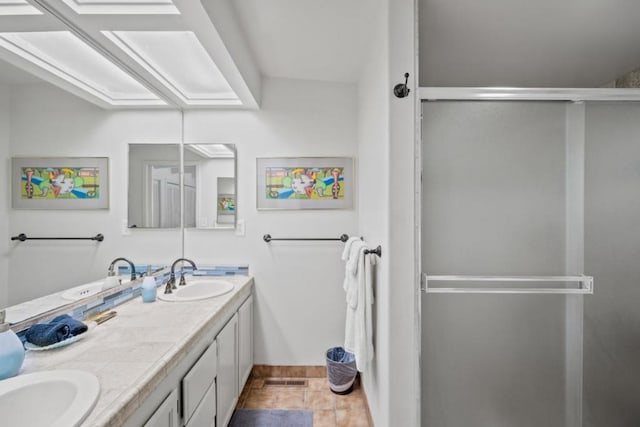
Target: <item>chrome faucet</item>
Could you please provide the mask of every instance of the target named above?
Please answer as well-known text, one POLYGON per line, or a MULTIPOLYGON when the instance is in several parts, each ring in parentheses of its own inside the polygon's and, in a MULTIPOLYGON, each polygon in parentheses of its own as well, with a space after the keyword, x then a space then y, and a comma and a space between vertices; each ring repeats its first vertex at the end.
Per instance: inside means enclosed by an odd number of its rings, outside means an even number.
POLYGON ((115 276, 115 272, 114 269, 115 265, 118 261, 122 261, 126 262, 130 265, 131 269, 131 281, 137 280, 136 279, 136 272, 134 264, 129 260, 125 258, 121 257, 114 259, 111 263, 108 270, 108 276, 115 276))
MULTIPOLYGON (((166 285, 164 293, 168 294, 172 293, 172 290, 177 289, 175 282, 176 278, 175 277, 175 266, 180 262, 187 262, 191 264, 193 268, 193 270, 197 270, 196 264, 192 261, 188 259, 184 258, 180 258, 175 260, 171 267, 170 277, 166 285)), ((179 284, 181 287, 187 284, 182 273, 179 284)))

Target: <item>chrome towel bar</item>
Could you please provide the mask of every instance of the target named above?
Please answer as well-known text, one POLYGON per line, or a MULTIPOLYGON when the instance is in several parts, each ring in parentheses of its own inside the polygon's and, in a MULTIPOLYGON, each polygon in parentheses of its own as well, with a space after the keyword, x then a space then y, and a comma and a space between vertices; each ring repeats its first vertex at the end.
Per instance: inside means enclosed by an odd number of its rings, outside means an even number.
POLYGON ((13 241, 17 240, 23 242, 27 240, 89 240, 101 242, 104 240, 103 234, 97 234, 91 237, 28 237, 25 233, 21 233, 16 236, 12 236, 11 239, 13 241))
POLYGON ((346 242, 349 238, 348 234, 343 234, 337 238, 273 238, 270 234, 266 234, 263 236, 263 240, 268 243, 272 241, 339 241, 346 242))
MULTIPOLYGON (((346 242, 349 238, 348 234, 343 234, 337 238, 274 238, 269 234, 263 235, 263 240, 268 243, 272 241, 339 241, 346 242)), ((372 254, 376 255, 381 258, 382 254, 382 249, 379 244, 375 249, 365 249, 365 254, 372 254)))

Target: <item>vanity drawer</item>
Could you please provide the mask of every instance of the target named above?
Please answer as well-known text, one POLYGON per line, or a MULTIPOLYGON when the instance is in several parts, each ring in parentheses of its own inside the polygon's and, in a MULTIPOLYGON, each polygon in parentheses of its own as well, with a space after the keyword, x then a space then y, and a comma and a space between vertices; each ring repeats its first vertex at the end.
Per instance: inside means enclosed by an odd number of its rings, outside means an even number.
MULTIPOLYGON (((214 383, 217 371, 217 346, 215 340, 203 354, 184 377, 182 381, 183 419, 188 424, 198 405, 208 391, 214 383)), ((214 416, 215 414, 215 402, 214 403, 214 416)), ((215 400, 215 391, 213 394, 215 400)))
POLYGON ((194 412, 191 418, 188 422, 185 427, 215 427, 216 405, 216 396, 215 392, 216 388, 215 383, 210 386, 202 400, 194 412))

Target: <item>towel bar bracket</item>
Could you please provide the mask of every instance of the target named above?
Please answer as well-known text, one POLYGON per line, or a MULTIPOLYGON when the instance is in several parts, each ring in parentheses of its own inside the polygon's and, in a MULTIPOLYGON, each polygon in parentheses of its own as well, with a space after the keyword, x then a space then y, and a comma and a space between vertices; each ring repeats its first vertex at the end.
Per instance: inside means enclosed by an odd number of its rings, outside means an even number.
POLYGON ((382 257, 382 249, 380 245, 379 245, 374 249, 365 249, 364 253, 367 254, 373 254, 379 256, 377 257, 382 257))

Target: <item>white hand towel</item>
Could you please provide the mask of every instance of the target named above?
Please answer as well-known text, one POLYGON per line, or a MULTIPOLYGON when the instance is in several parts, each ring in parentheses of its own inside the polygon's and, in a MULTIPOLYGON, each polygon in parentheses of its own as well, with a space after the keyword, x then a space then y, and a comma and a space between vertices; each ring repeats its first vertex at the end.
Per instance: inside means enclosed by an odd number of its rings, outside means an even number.
MULTIPOLYGON (((364 243, 358 246, 357 257, 357 265, 355 277, 355 294, 353 298, 355 305, 347 304, 345 335, 345 343, 344 348, 355 354, 357 369, 362 372, 373 357, 374 351, 372 341, 372 312, 373 294, 371 281, 370 268, 366 260, 367 258, 364 252, 366 248, 364 243)), ((350 287, 354 284, 350 282, 350 287)))
POLYGON ((345 273, 345 277, 343 287, 346 293, 346 300, 348 305, 354 309, 357 307, 359 295, 358 286, 358 278, 361 258, 365 256, 363 252, 365 246, 364 242, 359 239, 351 243, 348 259, 346 260, 345 273))
POLYGON ((354 242, 361 241, 361 239, 357 237, 350 237, 345 244, 341 258, 346 262, 345 271, 345 279, 343 283, 343 288, 346 292, 350 286, 350 284, 348 281, 348 272, 353 268, 348 262, 351 256, 351 252, 352 246, 354 242))
POLYGON ((349 259, 351 247, 352 244, 357 241, 361 241, 361 239, 357 237, 351 237, 345 242, 345 246, 343 250, 342 256, 342 260, 346 261, 347 260, 349 259))

